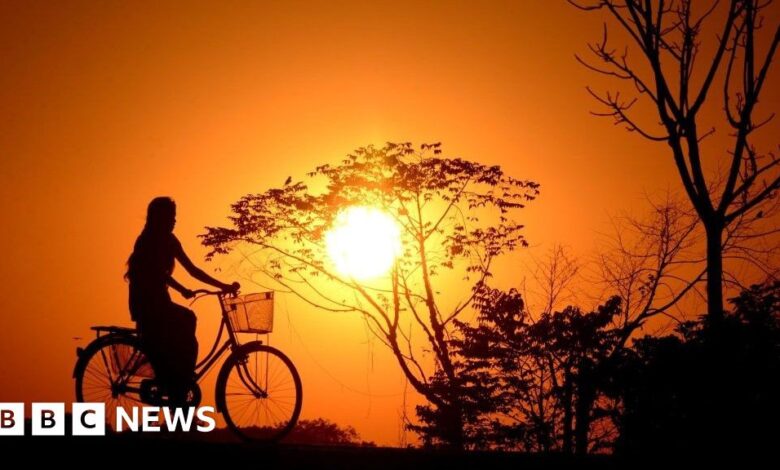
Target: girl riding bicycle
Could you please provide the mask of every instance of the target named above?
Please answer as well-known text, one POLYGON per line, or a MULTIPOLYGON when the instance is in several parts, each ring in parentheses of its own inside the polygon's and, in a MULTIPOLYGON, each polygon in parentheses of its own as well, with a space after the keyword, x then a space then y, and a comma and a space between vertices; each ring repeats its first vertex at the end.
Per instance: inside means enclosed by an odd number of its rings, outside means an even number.
POLYGON ((236 292, 240 287, 238 283, 228 284, 222 283, 195 266, 183 250, 182 245, 173 233, 176 220, 176 205, 170 197, 157 197, 148 204, 146 224, 135 242, 134 249, 127 262, 128 268, 124 278, 129 282, 129 305, 132 319, 136 322, 141 341, 157 376, 167 385, 171 406, 184 406, 192 381, 198 350, 198 345, 195 333, 197 320, 193 311, 172 301, 168 292, 169 285, 187 298, 192 298, 193 292, 183 286, 172 277, 176 259, 193 278, 228 292, 236 292))

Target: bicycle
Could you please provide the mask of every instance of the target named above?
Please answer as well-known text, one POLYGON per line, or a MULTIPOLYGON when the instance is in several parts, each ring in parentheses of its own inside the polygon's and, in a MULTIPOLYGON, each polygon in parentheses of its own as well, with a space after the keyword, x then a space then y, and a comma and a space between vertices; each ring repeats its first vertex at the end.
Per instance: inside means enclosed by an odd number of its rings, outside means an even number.
MULTIPOLYGON (((223 355, 229 350, 229 355, 220 369, 215 386, 216 410, 221 413, 228 427, 242 439, 249 441, 275 442, 287 435, 295 426, 300 414, 302 402, 302 387, 299 375, 291 360, 280 351, 257 340, 242 344, 238 335, 243 333, 268 334, 273 328, 273 292, 229 296, 223 292, 200 289, 193 292, 199 295, 193 302, 202 297, 212 295, 219 299, 222 317, 216 339, 209 353, 196 365, 194 379, 187 398, 188 406, 198 407, 201 400, 200 382, 223 355), (228 336, 225 341, 219 346, 225 330, 228 336)), ((84 348, 77 348, 77 360, 73 374, 76 384, 76 399, 80 402, 101 402, 106 404, 106 422, 111 425, 117 407, 145 405, 166 406, 165 387, 156 381, 153 369, 144 352, 137 331, 133 328, 114 326, 92 326, 97 338, 84 348)))

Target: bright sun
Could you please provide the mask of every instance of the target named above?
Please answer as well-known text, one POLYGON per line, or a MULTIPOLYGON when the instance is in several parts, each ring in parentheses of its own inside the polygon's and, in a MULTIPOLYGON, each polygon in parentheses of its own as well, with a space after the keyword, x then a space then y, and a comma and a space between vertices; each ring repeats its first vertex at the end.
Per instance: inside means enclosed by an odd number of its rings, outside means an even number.
POLYGON ((326 234, 326 244, 328 253, 336 268, 342 274, 360 280, 365 280, 378 277, 388 272, 391 268, 396 258, 401 252, 400 228, 390 215, 376 208, 361 206, 352 206, 341 211, 337 216, 332 227, 326 234))

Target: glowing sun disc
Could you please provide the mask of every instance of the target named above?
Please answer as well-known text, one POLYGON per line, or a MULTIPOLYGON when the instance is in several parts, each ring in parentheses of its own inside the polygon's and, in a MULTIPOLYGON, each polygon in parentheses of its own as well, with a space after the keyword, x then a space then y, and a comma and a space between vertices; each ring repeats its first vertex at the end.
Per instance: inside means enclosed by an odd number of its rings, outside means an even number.
POLYGON ((353 206, 343 210, 337 215, 331 228, 325 235, 326 248, 329 256, 339 273, 360 280, 365 280, 382 276, 390 270, 396 258, 401 252, 400 229, 391 216, 379 209, 371 207, 353 206))

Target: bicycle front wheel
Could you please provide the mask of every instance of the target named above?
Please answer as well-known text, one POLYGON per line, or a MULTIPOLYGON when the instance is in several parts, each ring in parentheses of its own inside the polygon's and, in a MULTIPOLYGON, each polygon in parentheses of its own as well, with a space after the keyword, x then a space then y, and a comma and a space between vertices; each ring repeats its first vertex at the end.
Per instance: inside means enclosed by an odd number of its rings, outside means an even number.
POLYGON ((277 441, 289 433, 298 421, 302 404, 302 385, 298 373, 290 359, 277 349, 264 345, 259 342, 253 342, 242 346, 233 352, 223 365, 216 384, 216 395, 217 405, 230 429, 243 439, 253 441, 272 442, 277 441))

